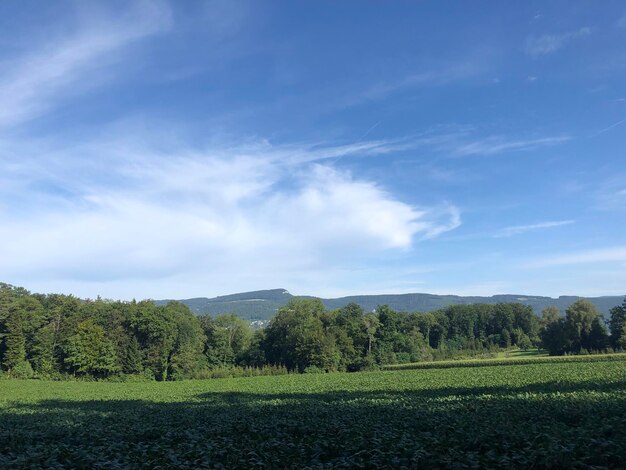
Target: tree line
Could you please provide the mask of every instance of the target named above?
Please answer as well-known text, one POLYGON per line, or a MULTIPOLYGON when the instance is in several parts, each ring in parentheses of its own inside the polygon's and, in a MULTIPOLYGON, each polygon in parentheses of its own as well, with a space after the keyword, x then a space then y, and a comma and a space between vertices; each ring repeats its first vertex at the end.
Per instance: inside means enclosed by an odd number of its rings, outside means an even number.
POLYGON ((425 361, 464 356, 485 356, 510 347, 528 348, 543 347, 553 355, 608 351, 612 349, 626 349, 626 303, 612 309, 608 332, 600 314, 590 302, 581 300, 569 307, 563 317, 555 307, 546 308, 541 318, 534 314, 531 307, 516 303, 457 305, 426 313, 397 312, 383 305, 374 312, 366 312, 356 303, 334 310, 327 310, 319 299, 295 298, 278 310, 266 328, 252 331, 249 323, 231 314, 214 317, 195 315, 179 301, 158 306, 150 300, 125 302, 104 300, 81 300, 73 296, 33 294, 22 288, 0 283, 0 372, 12 377, 67 378, 71 377, 94 378, 129 377, 154 380, 175 380, 215 376, 220 371, 235 369, 257 374, 296 372, 353 371, 373 368, 387 364, 425 361))

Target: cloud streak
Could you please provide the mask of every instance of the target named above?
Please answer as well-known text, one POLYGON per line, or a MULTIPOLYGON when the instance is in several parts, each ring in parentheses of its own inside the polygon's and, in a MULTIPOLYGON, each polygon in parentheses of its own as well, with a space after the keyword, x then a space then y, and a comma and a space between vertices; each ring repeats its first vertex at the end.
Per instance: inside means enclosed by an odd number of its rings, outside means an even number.
POLYGON ((460 145, 455 149, 455 153, 460 156, 483 155, 491 155, 503 153, 530 151, 541 147, 557 145, 569 141, 571 137, 564 135, 533 139, 513 140, 500 136, 489 137, 485 139, 460 145))
POLYGON ((141 2, 127 12, 121 14, 121 19, 102 18, 103 12, 99 12, 98 19, 92 19, 82 26, 77 34, 67 39, 61 39, 25 57, 5 63, 0 74, 0 127, 15 125, 39 116, 59 100, 62 93, 88 88, 89 84, 85 80, 85 76, 101 67, 103 62, 115 60, 115 54, 134 41, 150 36, 167 29, 171 21, 169 9, 159 2, 141 2))
POLYGON ((494 235, 494 238, 505 238, 523 234, 525 233, 568 225, 575 223, 573 220, 563 220, 561 221, 550 221, 533 224, 512 226, 503 228, 494 235))
POLYGON ((591 136, 591 137, 595 137, 602 134, 612 130, 613 129, 620 126, 625 123, 626 123, 626 118, 618 121, 598 131, 591 136))
POLYGON ((531 36, 527 38, 525 46, 525 52, 533 58, 536 58, 554 53, 568 45, 573 40, 585 37, 591 35, 591 29, 588 27, 583 27, 578 30, 559 34, 546 34, 539 36, 531 36))

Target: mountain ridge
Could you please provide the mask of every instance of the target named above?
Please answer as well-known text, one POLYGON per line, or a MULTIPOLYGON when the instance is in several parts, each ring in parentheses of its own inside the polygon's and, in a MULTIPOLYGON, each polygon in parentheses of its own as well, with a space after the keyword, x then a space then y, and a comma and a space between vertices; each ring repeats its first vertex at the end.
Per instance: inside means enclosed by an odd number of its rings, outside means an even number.
MULTIPOLYGON (((232 313, 246 320, 267 320, 273 316, 276 311, 294 297, 319 298, 328 309, 340 308, 352 302, 360 305, 366 311, 372 311, 379 305, 386 305, 395 310, 412 312, 417 311, 426 312, 443 308, 449 305, 483 303, 491 304, 503 302, 516 302, 531 306, 536 314, 540 314, 543 309, 551 305, 556 306, 563 314, 567 307, 579 299, 588 298, 607 319, 610 308, 622 303, 625 296, 609 296, 587 297, 564 295, 555 298, 551 297, 519 294, 501 294, 490 296, 473 296, 445 295, 422 293, 356 295, 333 298, 324 298, 312 296, 294 296, 287 289, 278 289, 260 290, 224 295, 211 298, 201 297, 176 300, 186 305, 196 314, 213 316, 225 313, 232 313)), ((174 299, 155 300, 156 304, 164 304, 174 299)))

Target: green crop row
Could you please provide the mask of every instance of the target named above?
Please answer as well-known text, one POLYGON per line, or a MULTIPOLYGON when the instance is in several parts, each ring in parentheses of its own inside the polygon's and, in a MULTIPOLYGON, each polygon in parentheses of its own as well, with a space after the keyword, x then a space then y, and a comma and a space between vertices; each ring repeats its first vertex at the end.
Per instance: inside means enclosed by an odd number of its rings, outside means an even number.
POLYGON ((544 364, 575 362, 579 363, 586 362, 626 361, 626 353, 615 353, 611 354, 586 355, 570 356, 550 356, 528 357, 484 359, 450 360, 387 365, 382 367, 382 370, 403 370, 426 369, 436 369, 466 367, 481 367, 507 365, 544 364))
POLYGON ((383 371, 352 374, 344 373, 142 383, 0 381, 0 468, 346 468, 350 467, 411 468, 623 468, 626 457, 626 361, 604 358, 588 362, 566 360, 549 364, 536 361, 521 366, 509 361, 497 367, 383 371))

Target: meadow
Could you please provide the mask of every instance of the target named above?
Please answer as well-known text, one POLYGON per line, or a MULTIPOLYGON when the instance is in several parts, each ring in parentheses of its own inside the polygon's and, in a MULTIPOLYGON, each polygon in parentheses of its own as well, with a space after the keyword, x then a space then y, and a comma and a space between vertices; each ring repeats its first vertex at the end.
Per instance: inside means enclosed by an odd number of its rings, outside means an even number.
POLYGON ((620 355, 608 360, 592 356, 575 361, 502 363, 495 367, 458 367, 370 372, 293 375, 195 381, 133 383, 0 380, 0 468, 258 468, 401 467, 465 468, 469 467, 554 468, 623 467, 626 460, 626 359, 620 355))

